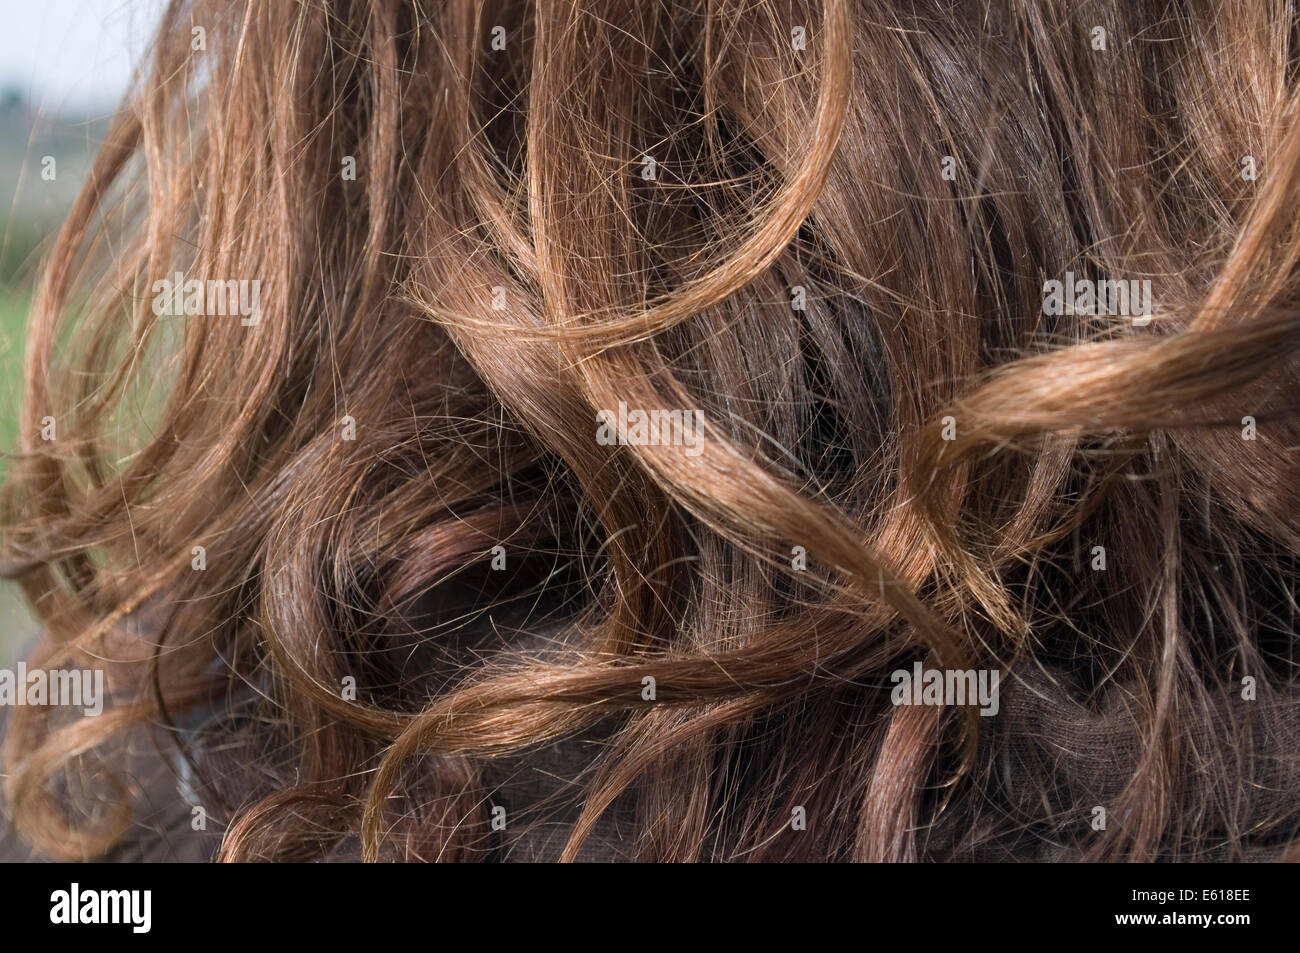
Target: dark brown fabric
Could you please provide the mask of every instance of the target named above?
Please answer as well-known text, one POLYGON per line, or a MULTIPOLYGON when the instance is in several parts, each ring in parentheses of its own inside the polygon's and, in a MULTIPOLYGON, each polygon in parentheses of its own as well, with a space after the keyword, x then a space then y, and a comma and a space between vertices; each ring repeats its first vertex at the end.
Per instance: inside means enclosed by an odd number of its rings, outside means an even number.
MULTIPOLYGON (((134 823, 122 842, 105 860, 111 862, 200 862, 215 859, 225 827, 217 815, 210 818, 207 830, 192 829, 193 805, 205 799, 188 787, 193 778, 178 758, 168 758, 166 745, 175 745, 160 736, 148 741, 138 736, 123 750, 119 764, 133 794, 134 823)), ((509 862, 546 862, 558 859, 579 808, 573 801, 574 780, 587 764, 595 742, 575 739, 554 746, 533 757, 509 759, 494 764, 484 782, 493 790, 492 805, 506 808, 507 823, 490 860, 509 862), (548 808, 545 820, 535 817, 540 807, 548 808)), ((251 764, 243 759, 247 748, 231 744, 207 750, 202 763, 212 782, 207 793, 218 786, 228 792, 250 783, 250 775, 267 769, 268 763, 251 764)), ((580 852, 579 861, 592 862, 626 859, 620 842, 624 828, 614 816, 603 818, 580 852)), ((0 863, 45 861, 14 832, 5 803, 0 793, 0 863)), ((349 839, 339 844, 325 859, 336 862, 355 862, 361 857, 357 844, 349 839)), ((0 733, 6 724, 0 708, 0 733)))
MULTIPOLYGON (((104 860, 111 862, 200 862, 212 860, 220 844, 221 831, 210 826, 206 831, 192 829, 192 805, 183 792, 183 785, 172 764, 160 752, 165 739, 142 732, 133 732, 111 757, 128 783, 132 806, 132 823, 119 844, 104 860)), ((7 804, 0 785, 0 863, 46 861, 18 836, 12 826, 7 804)), ((8 712, 0 707, 0 739, 7 729, 8 712)))
MULTIPOLYGON (((991 749, 996 770, 981 789, 980 802, 950 811, 962 821, 949 824, 941 818, 928 840, 932 855, 979 861, 1076 861, 1099 835, 1092 827, 1094 808, 1105 807, 1107 830, 1124 829, 1123 794, 1137 774, 1146 745, 1140 734, 1131 685, 1113 683, 1091 704, 1086 704, 1067 671, 1029 667, 1003 678, 999 715, 981 721, 981 744, 991 749)), ((1300 828, 1300 698, 1295 694, 1250 700, 1209 691, 1211 721, 1189 720, 1190 712, 1179 712, 1171 749, 1192 765, 1212 750, 1236 759, 1240 771, 1231 787, 1208 790, 1197 782, 1174 790, 1166 806, 1170 830, 1176 830, 1180 819, 1200 813, 1220 819, 1221 842, 1204 842, 1198 855, 1182 858, 1191 862, 1279 860, 1300 828), (1290 827, 1263 827, 1278 817, 1290 818, 1290 827), (1240 840, 1239 850, 1224 847, 1240 840)))
MULTIPOLYGON (((1094 806, 1108 807, 1108 825, 1124 825, 1123 813, 1114 809, 1135 775, 1144 746, 1138 734, 1135 702, 1125 685, 1113 683, 1089 705, 1066 672, 1035 667, 1003 676, 998 716, 981 720, 981 745, 992 748, 998 775, 970 788, 980 800, 944 813, 927 838, 926 859, 944 858, 973 861, 1067 861, 1077 859, 1097 835, 1090 826, 1094 806)), ((133 732, 107 759, 129 779, 134 821, 119 847, 106 860, 118 862, 202 862, 216 857, 229 810, 275 788, 284 774, 293 770, 288 747, 255 717, 257 692, 249 691, 220 708, 189 715, 174 736, 160 728, 133 732), (192 808, 200 803, 209 811, 208 830, 192 830, 192 808), (198 772, 179 754, 176 737, 186 744, 198 772)), ((1260 822, 1279 815, 1292 818, 1291 837, 1300 826, 1300 699, 1293 695, 1246 700, 1238 696, 1221 697, 1210 723, 1182 721, 1176 749, 1189 759, 1216 748, 1233 753, 1240 766, 1239 783, 1230 790, 1176 790, 1167 810, 1173 821, 1194 811, 1209 811, 1224 817, 1223 844, 1242 840, 1238 851, 1207 842, 1197 861, 1272 860, 1284 854, 1287 830, 1255 833, 1260 822)), ((578 814, 586 774, 601 749, 602 737, 591 732, 539 750, 489 762, 481 778, 492 806, 506 809, 506 829, 497 833, 490 859, 505 862, 549 862, 558 859, 578 814)), ((578 856, 582 862, 622 861, 631 855, 632 807, 621 802, 603 816, 578 856)), ((41 861, 14 833, 0 794, 0 862, 41 861)), ((542 649, 559 638, 554 627, 532 633, 506 632, 503 637, 542 649)), ((320 859, 343 862, 360 859, 354 838, 339 843, 320 859)), ((0 738, 9 714, 0 707, 0 738)))

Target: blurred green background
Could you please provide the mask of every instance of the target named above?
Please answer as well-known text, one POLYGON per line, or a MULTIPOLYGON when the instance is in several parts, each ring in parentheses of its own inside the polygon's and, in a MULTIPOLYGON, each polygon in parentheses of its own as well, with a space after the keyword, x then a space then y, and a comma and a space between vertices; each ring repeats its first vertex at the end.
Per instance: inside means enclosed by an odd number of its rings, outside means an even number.
MULTIPOLYGON (((166 0, 41 0, 22 4, 2 0, 5 17, 0 34, 0 471, 8 470, 10 453, 16 445, 27 322, 40 262, 85 180, 90 163, 103 140, 108 118, 119 106, 161 16, 166 0), (54 159, 54 177, 42 176, 46 156, 54 159)), ((28 645, 38 630, 13 582, 0 579, 0 667, 10 667, 18 650, 28 645)))
MULTIPOLYGON (((0 475, 9 467, 9 455, 17 445, 26 326, 41 261, 82 183, 107 125, 103 116, 84 115, 35 107, 20 87, 0 88, 0 475), (46 156, 53 157, 53 179, 42 175, 43 168, 50 168, 46 156)), ((0 579, 0 666, 8 666, 38 630, 15 583, 0 579)))

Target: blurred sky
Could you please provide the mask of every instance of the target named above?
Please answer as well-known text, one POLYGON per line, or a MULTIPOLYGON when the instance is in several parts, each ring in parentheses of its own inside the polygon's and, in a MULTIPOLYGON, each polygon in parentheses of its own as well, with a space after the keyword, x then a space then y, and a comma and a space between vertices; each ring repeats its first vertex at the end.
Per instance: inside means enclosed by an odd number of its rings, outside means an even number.
POLYGON ((116 106, 129 81, 131 73, 165 6, 165 0, 0 0, 0 89, 17 88, 42 112, 75 113, 108 111, 116 106))

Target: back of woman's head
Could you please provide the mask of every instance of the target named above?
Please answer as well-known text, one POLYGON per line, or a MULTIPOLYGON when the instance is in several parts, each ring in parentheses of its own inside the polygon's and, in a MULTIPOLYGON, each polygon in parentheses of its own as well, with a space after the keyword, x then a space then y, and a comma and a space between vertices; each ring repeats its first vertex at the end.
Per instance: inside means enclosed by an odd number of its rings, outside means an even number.
POLYGON ((112 786, 115 752, 138 726, 161 725, 207 811, 221 819, 224 858, 324 856, 358 842, 365 857, 464 859, 540 843, 566 859, 603 838, 612 855, 649 859, 1236 858, 1285 854, 1300 822, 1295 587, 1300 538, 1297 396, 1300 156, 1295 19, 1285 5, 1103 2, 548 3, 359 1, 303 3, 175 2, 47 264, 32 317, 22 449, 7 478, 5 569, 21 579, 46 628, 31 664, 105 667, 113 700, 96 719, 15 708, 9 732, 7 795, 19 829, 46 852, 81 857, 108 851, 124 832, 131 799, 112 786), (545 793, 512 783, 538 763, 573 768, 545 793))

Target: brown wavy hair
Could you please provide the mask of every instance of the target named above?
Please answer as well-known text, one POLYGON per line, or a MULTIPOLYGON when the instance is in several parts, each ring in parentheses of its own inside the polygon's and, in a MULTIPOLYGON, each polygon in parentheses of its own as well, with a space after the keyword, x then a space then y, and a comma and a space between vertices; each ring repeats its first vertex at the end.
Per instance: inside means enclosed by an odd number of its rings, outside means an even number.
POLYGON ((33 663, 105 667, 113 701, 102 717, 67 719, 35 706, 12 712, 6 793, 18 830, 51 855, 94 858, 110 850, 130 824, 129 784, 114 780, 115 751, 138 726, 164 726, 187 771, 202 779, 233 743, 260 754, 220 796, 223 859, 316 858, 354 842, 367 860, 495 857, 494 772, 581 738, 584 757, 561 797, 521 811, 519 824, 563 823, 564 860, 614 816, 621 856, 652 860, 1227 859, 1289 856, 1300 824, 1300 720, 1295 623, 1300 524, 1300 220, 1299 26, 1293 4, 1130 0, 569 2, 173 0, 142 70, 47 261, 31 318, 22 445, 6 480, 4 571, 20 579, 45 628, 33 663), (1001 711, 891 703, 891 673, 914 665, 1002 672, 1001 711), (154 282, 180 272, 189 280, 260 281, 261 318, 155 313, 154 282), (1045 282, 1069 276, 1151 283, 1152 318, 1044 308, 1045 282), (698 413, 698 444, 598 441, 596 413, 620 407, 698 413))

